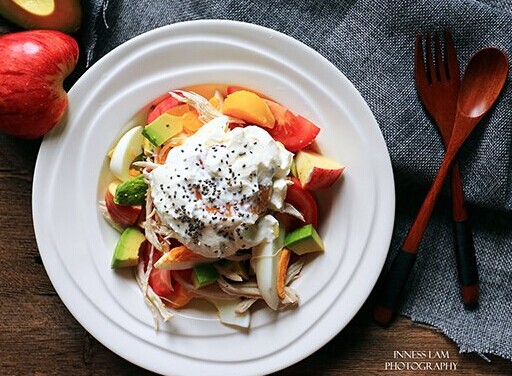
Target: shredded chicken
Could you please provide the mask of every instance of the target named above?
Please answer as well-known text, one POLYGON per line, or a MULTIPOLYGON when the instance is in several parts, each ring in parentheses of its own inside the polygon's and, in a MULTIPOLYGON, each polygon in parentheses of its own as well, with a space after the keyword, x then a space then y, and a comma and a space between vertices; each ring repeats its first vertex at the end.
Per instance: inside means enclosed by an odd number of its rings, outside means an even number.
POLYGON ((244 279, 243 279, 242 275, 223 266, 218 264, 214 264, 215 268, 216 268, 220 275, 232 281, 239 282, 243 282, 244 279))
POLYGON ((139 161, 132 164, 135 166, 140 167, 144 169, 146 173, 161 166, 160 164, 152 162, 153 161, 139 161))
POLYGON ((287 276, 286 275, 285 285, 288 285, 299 277, 301 271, 304 265, 304 258, 301 257, 296 261, 288 267, 287 276))
POLYGON ((249 298, 251 299, 243 299, 237 306, 235 312, 239 314, 243 314, 245 312, 249 309, 250 309, 252 305, 258 301, 260 299, 253 298, 249 298))
MULTIPOLYGON (((142 292, 145 301, 151 312, 153 317, 155 330, 159 329, 160 318, 162 318, 164 322, 167 321, 173 317, 172 311, 168 309, 157 294, 152 289, 149 285, 149 277, 152 267, 151 263, 149 263, 146 271, 144 273, 144 263, 142 260, 137 266, 135 275, 137 283, 142 292)), ((149 259, 152 259, 153 247, 151 247, 149 259)))
POLYGON ((222 291, 229 295, 237 297, 254 298, 261 299, 261 294, 257 285, 255 282, 247 282, 232 284, 228 283, 224 278, 220 276, 217 281, 217 282, 220 287, 222 291))
POLYGON ((289 287, 285 287, 285 295, 284 299, 282 299, 278 308, 278 310, 282 310, 290 307, 291 306, 296 306, 300 303, 299 297, 295 290, 289 287))
MULTIPOLYGON (((181 102, 186 103, 190 105, 195 108, 198 112, 200 120, 205 123, 210 121, 221 116, 226 116, 218 110, 205 98, 193 92, 179 90, 175 90, 175 91, 168 92, 171 96, 181 102)), ((240 124, 245 122, 235 118, 229 117, 229 123, 236 123, 240 124)))
POLYGON ((186 288, 199 297, 209 298, 223 300, 233 300, 237 297, 226 294, 215 284, 199 288, 197 288, 192 284, 183 279, 177 272, 174 276, 176 280, 186 288))

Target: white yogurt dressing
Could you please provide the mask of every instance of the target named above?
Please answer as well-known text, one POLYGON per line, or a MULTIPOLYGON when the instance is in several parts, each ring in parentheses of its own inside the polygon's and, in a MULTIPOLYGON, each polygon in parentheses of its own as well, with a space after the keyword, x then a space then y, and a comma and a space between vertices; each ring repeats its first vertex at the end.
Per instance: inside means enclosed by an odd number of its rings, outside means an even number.
POLYGON ((282 210, 287 189, 289 173, 293 155, 285 149, 281 143, 274 141, 267 132, 256 126, 239 127, 228 131, 228 117, 222 116, 207 123, 191 137, 187 138, 183 145, 170 150, 165 164, 153 170, 149 176, 151 196, 160 219, 174 234, 177 239, 193 251, 207 257, 223 257, 231 255, 241 249, 248 249, 260 243, 266 222, 259 220, 271 210, 282 210))

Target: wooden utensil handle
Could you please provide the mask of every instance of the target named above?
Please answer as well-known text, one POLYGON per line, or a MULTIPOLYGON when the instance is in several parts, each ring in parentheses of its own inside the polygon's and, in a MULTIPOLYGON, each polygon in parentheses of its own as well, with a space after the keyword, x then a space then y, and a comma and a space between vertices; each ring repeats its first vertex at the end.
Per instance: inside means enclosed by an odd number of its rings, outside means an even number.
POLYGON ((473 308, 478 305, 479 291, 479 285, 478 270, 472 233, 470 225, 467 219, 466 220, 458 221, 454 220, 455 252, 459 281, 461 288, 462 297, 466 308, 473 308))
POLYGON ((460 172, 457 161, 454 161, 452 168, 451 181, 452 203, 452 207, 453 219, 456 221, 461 221, 466 220, 468 216, 467 211, 465 207, 465 202, 463 189, 460 172))
POLYGON ((402 249, 400 249, 395 256, 382 286, 382 290, 377 305, 374 310, 374 320, 381 325, 388 325, 391 321, 398 306, 402 292, 412 270, 417 254, 408 252, 402 249))
POLYGON ((463 301, 466 308, 473 308, 477 306, 479 298, 478 273, 473 236, 470 225, 468 221, 468 216, 464 201, 464 196, 460 173, 457 162, 454 162, 452 168, 451 184, 452 196, 452 208, 454 225, 455 251, 457 265, 458 275, 463 301))
POLYGON ((391 321, 398 306, 401 294, 412 270, 420 243, 434 207, 436 201, 440 193, 444 181, 449 171, 457 150, 452 149, 447 152, 436 177, 415 219, 401 248, 396 255, 386 276, 380 292, 378 303, 373 312, 374 320, 381 325, 388 325, 391 321))
POLYGON ((440 167, 437 175, 425 198, 409 231, 402 245, 402 249, 412 253, 417 253, 420 244, 434 207, 443 185, 457 151, 452 149, 448 151, 440 167))

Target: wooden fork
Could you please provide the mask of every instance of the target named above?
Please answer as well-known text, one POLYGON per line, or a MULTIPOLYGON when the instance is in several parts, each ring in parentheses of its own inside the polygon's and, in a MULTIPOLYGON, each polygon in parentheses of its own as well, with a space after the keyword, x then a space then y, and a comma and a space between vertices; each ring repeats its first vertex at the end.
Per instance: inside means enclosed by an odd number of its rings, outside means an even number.
MULTIPOLYGON (((418 94, 426 110, 434 120, 438 127, 445 146, 449 143, 455 118, 460 80, 459 75, 459 66, 452 36, 448 28, 444 30, 444 61, 441 51, 441 46, 438 34, 434 34, 434 43, 435 59, 432 55, 431 37, 427 33, 426 40, 426 63, 424 63, 422 36, 418 35, 416 39, 415 54, 415 80, 418 94)), ((460 173, 457 163, 455 162, 452 168, 451 182, 452 200, 452 208, 454 228, 456 258, 459 280, 463 301, 467 308, 477 306, 479 296, 478 275, 473 239, 466 209, 464 203, 464 196, 460 173)))
MULTIPOLYGON (((445 147, 449 143, 455 118, 460 80, 458 63, 451 33, 446 29, 445 34, 445 57, 443 61, 439 38, 436 33, 434 38, 435 48, 435 61, 432 54, 432 43, 429 34, 426 39, 426 70, 424 59, 422 37, 418 36, 416 40, 415 61, 415 77, 418 94, 426 109, 432 116, 439 128, 445 147)), ((389 324, 398 305, 402 290, 406 283, 414 264, 421 240, 429 218, 422 216, 418 216, 393 261, 384 281, 383 287, 380 292, 378 303, 374 310, 374 318, 377 323, 385 325, 389 324)), ((455 242, 457 265, 464 303, 468 305, 474 305, 478 300, 478 276, 472 236, 467 217, 459 170, 456 164, 452 171, 452 205, 455 233, 455 242)))

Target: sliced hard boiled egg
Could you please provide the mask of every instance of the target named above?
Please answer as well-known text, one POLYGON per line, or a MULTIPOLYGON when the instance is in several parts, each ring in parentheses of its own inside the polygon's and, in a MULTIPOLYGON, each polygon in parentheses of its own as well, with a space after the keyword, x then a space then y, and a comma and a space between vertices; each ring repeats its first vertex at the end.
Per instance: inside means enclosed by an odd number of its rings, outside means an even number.
POLYGON ((143 153, 142 145, 144 137, 142 134, 143 126, 137 126, 125 133, 118 142, 112 154, 110 162, 110 169, 113 175, 122 181, 129 180, 134 177, 130 174, 130 168, 132 163, 136 157, 143 153))

